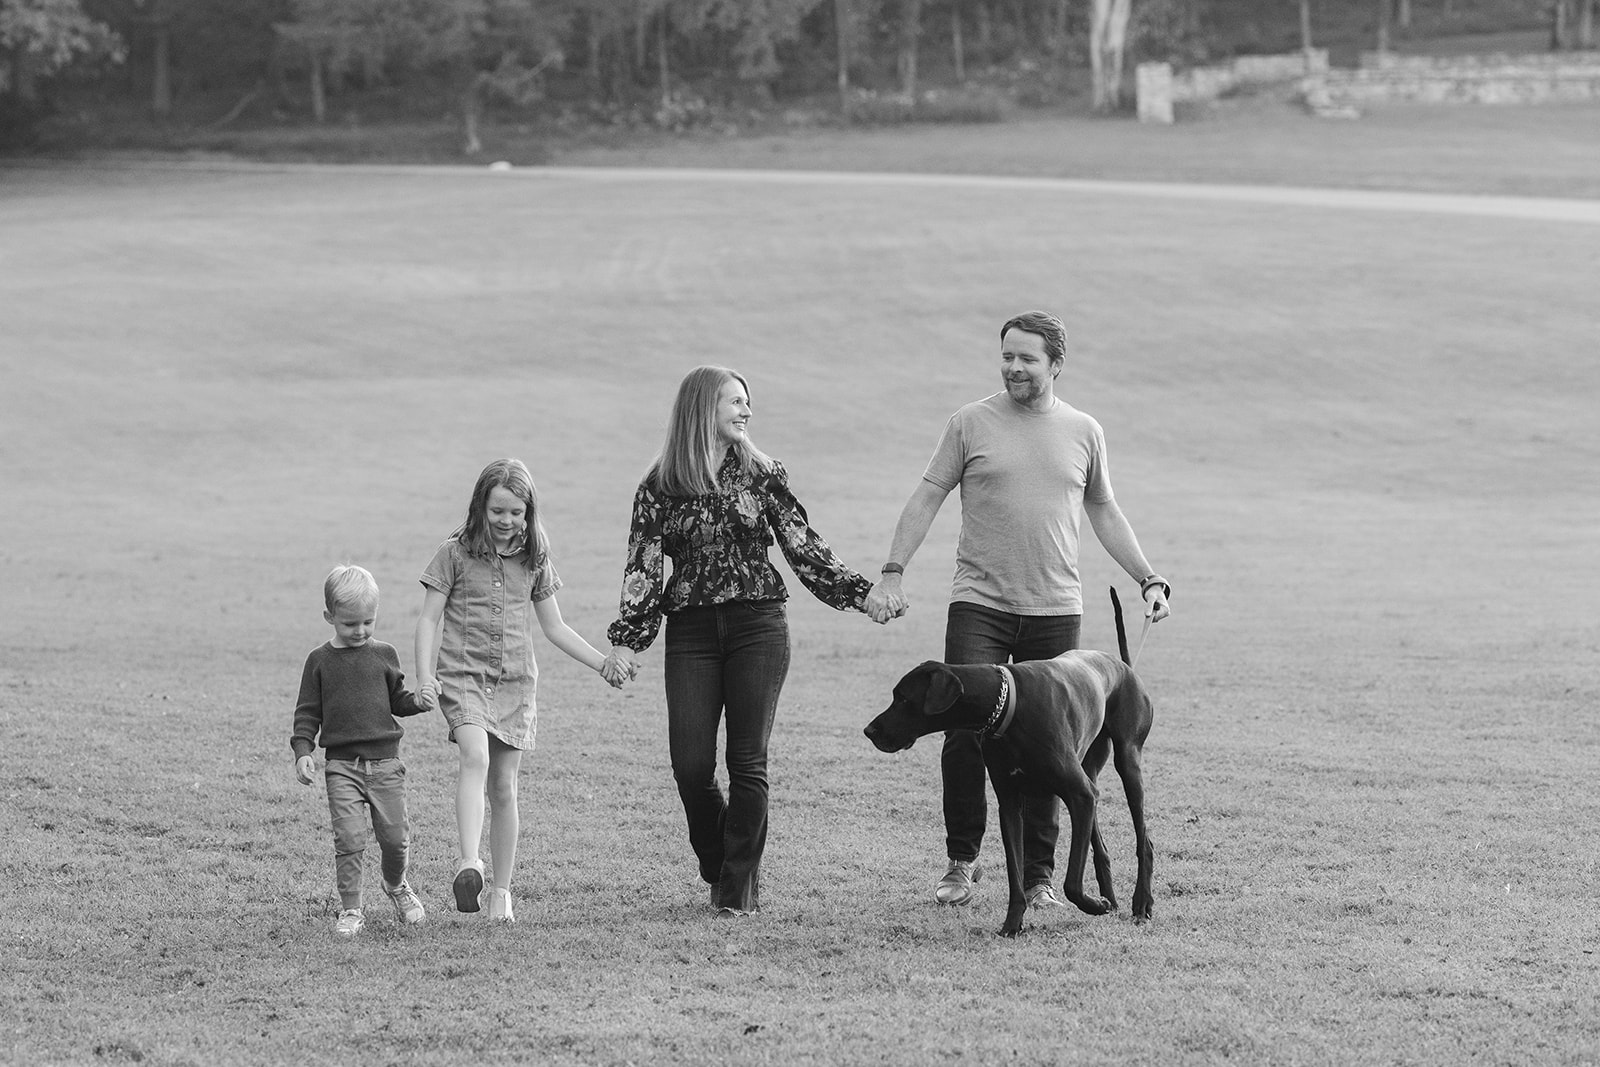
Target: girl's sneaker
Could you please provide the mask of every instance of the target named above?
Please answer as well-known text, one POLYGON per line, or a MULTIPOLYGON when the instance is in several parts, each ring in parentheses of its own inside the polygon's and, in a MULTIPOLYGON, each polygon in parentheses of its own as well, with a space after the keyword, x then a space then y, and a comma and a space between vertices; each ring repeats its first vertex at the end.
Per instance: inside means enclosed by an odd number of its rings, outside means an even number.
POLYGON ((510 891, 502 888, 490 888, 489 893, 489 919, 510 924, 515 922, 510 891))
POLYGON ((352 938, 359 934, 364 927, 364 921, 363 912, 359 909, 345 909, 340 912, 336 922, 335 933, 340 938, 352 938))
POLYGON ((484 885, 482 860, 464 861, 453 881, 452 888, 458 912, 473 913, 480 911, 480 898, 484 885))
POLYGON ((406 880, 402 879, 398 886, 391 887, 385 883, 382 888, 393 904, 399 922, 406 925, 421 923, 425 917, 425 908, 406 880))

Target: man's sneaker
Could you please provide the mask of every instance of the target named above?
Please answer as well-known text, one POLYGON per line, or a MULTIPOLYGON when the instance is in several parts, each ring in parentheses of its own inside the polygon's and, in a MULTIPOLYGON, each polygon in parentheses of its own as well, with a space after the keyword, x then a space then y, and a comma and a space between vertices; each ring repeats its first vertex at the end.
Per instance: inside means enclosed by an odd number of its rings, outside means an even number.
POLYGON ((391 887, 385 883, 382 888, 394 906, 398 922, 406 925, 420 923, 425 919, 425 910, 423 905, 406 880, 402 879, 398 886, 391 887))
POLYGON ((345 938, 352 938, 359 934, 364 927, 364 918, 361 909, 345 909, 340 912, 336 923, 335 932, 338 937, 345 938))
POLYGON ((509 889, 497 888, 491 888, 488 895, 489 909, 489 920, 510 924, 515 922, 511 895, 509 889))
POLYGON ((935 898, 938 903, 949 905, 967 905, 975 895, 975 885, 981 878, 981 868, 976 861, 951 860, 947 871, 936 886, 935 898))
POLYGON ((484 885, 482 860, 472 860, 463 864, 453 880, 452 888, 458 912, 469 913, 477 912, 481 909, 479 900, 484 885))
POLYGON ((1056 895, 1051 884, 1047 882, 1036 884, 1027 888, 1025 892, 1028 908, 1062 908, 1067 905, 1056 895))

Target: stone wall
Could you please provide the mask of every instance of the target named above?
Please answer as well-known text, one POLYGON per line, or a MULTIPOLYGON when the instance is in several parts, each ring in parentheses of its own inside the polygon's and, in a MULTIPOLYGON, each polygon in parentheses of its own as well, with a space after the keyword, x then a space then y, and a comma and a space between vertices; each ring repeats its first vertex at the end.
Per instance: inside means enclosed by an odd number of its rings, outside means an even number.
POLYGON ((1174 72, 1172 76, 1172 95, 1175 102, 1207 102, 1241 88, 1275 84, 1291 83, 1305 76, 1327 71, 1329 67, 1328 52, 1324 49, 1313 49, 1309 53, 1297 52, 1283 54, 1237 57, 1227 63, 1193 68, 1174 72))
POLYGON ((1304 80, 1306 99, 1344 107, 1388 103, 1456 103, 1506 105, 1600 100, 1600 53, 1560 53, 1513 56, 1432 57, 1370 54, 1362 56, 1362 70, 1331 70, 1304 80))

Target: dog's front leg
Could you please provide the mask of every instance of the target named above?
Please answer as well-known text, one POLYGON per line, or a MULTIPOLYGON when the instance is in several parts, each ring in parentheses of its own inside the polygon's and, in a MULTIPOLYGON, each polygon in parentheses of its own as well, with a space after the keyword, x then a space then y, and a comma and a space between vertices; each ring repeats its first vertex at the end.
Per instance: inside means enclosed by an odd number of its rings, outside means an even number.
POLYGON ((991 772, 999 808, 999 822, 1008 876, 1009 896, 1007 914, 999 933, 1003 936, 1014 937, 1021 931, 1027 907, 1023 884, 1023 813, 1021 790, 991 772))

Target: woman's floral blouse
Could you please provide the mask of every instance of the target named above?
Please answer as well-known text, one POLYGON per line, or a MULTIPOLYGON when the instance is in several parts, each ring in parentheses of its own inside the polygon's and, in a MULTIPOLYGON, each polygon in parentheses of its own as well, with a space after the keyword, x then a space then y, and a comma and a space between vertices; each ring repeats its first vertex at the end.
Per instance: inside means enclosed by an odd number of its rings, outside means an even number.
POLYGON ((775 460, 771 471, 751 477, 742 471, 731 448, 718 473, 718 490, 709 494, 685 497, 665 495, 645 482, 636 493, 618 618, 608 629, 609 642, 642 652, 657 638, 662 616, 691 607, 738 601, 784 600, 788 594, 766 551, 775 539, 794 573, 819 600, 839 610, 860 609, 873 583, 843 563, 809 524, 806 512, 789 488, 787 471, 775 460), (663 587, 663 556, 673 559, 672 574, 663 587))

